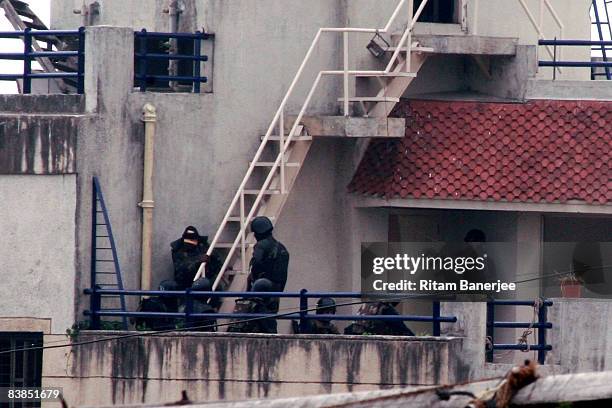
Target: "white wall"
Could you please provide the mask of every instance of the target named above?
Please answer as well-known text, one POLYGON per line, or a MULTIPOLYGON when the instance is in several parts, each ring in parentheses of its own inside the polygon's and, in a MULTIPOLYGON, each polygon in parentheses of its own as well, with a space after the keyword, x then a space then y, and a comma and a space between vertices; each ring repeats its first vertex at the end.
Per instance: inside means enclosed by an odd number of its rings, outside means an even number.
POLYGON ((62 333, 74 323, 75 272, 75 251, 76 175, 54 176, 12 175, 0 175, 0 258, 2 262, 0 266, 0 316, 11 317, 52 318, 52 333, 62 333))

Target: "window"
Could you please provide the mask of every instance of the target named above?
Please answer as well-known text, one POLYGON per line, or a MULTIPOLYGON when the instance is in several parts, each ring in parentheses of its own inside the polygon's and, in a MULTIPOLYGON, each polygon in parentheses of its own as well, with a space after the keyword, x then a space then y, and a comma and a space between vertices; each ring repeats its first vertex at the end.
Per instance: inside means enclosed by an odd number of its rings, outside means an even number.
MULTIPOLYGON (((439 23, 449 24, 450 23, 458 23, 458 0, 429 0, 422 13, 418 21, 420 22, 439 23)), ((424 0, 415 0, 414 7, 415 12, 424 0)))
MULTIPOLYGON (((0 387, 41 387, 42 365, 42 349, 35 350, 17 351, 12 353, 0 354, 0 387)), ((0 332, 0 351, 17 350, 34 347, 40 347, 43 343, 43 337, 42 333, 12 333, 0 332)), ((16 403, 3 403, 1 407, 14 408, 39 407, 40 403, 16 403)))
MULTIPOLYGON (((151 59, 147 61, 147 75, 158 76, 165 76, 169 75, 169 65, 170 63, 168 59, 151 59)), ((147 43, 146 47, 147 53, 162 54, 168 54, 169 46, 169 38, 162 39, 153 37, 145 39, 147 43)), ((194 51, 193 40, 183 39, 177 39, 178 54, 193 55, 194 51)), ((193 76, 193 62, 185 60, 179 60, 177 63, 177 75, 186 76, 193 76)), ((148 80, 147 86, 153 90, 170 90, 170 81, 166 79, 159 79, 153 78, 148 80)), ((177 81, 178 89, 183 89, 187 91, 191 90, 191 82, 177 81)), ((140 74, 141 59, 135 59, 135 73, 140 74)), ((135 44, 135 49, 140 52, 141 48, 140 40, 136 37, 135 44)), ((137 80, 135 86, 139 85, 137 80)))

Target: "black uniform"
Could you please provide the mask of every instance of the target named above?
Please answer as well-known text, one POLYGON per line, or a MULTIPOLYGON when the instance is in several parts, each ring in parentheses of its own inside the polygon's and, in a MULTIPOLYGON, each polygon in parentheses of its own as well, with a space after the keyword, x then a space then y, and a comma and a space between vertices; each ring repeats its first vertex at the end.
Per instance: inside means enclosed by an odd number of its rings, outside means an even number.
MULTIPOLYGON (((199 237, 197 246, 184 243, 182 238, 171 243, 172 257, 174 268, 175 279, 177 286, 177 290, 182 290, 192 286, 194 278, 200 266, 209 247, 206 237, 199 237)), ((217 255, 213 252, 206 266, 205 277, 213 281, 220 270, 221 262, 217 255)))
MULTIPOLYGON (((407 336, 414 336, 414 333, 401 321, 395 320, 391 321, 371 320, 354 322, 345 328, 344 334, 356 335, 367 334, 384 335, 407 336)), ((391 316, 399 314, 393 305, 388 302, 378 302, 366 304, 360 308, 359 314, 364 315, 386 315, 391 316)))
POLYGON ((251 284, 257 280, 264 278, 269 280, 273 285, 273 291, 283 291, 286 284, 289 259, 289 254, 286 248, 282 243, 277 241, 271 234, 265 238, 258 241, 255 245, 252 258, 250 262, 251 271, 250 282, 251 284))

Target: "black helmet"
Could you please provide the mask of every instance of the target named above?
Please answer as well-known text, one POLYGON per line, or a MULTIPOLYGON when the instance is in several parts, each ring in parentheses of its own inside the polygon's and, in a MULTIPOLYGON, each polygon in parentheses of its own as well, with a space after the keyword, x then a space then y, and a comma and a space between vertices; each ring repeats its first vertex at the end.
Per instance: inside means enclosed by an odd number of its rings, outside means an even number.
POLYGON ((256 234, 260 235, 270 233, 273 229, 273 225, 271 221, 268 217, 262 216, 258 216, 252 220, 251 225, 251 231, 256 234))
POLYGON ((336 312, 336 303, 333 298, 327 297, 323 297, 318 300, 317 305, 317 309, 316 314, 335 314, 336 312))
POLYGON ((194 291, 212 291, 212 285, 209 279, 204 277, 203 277, 201 278, 200 278, 192 284, 191 289, 194 291))
POLYGON ((271 292, 273 291, 273 287, 272 283, 269 279, 263 278, 261 278, 256 280, 253 284, 252 288, 251 288, 253 292, 271 292))

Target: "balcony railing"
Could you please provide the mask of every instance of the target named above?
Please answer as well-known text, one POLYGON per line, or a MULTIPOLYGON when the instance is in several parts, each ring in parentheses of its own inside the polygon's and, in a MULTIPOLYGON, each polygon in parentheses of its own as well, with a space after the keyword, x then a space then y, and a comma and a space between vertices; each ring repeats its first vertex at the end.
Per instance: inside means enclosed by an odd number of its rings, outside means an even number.
POLYGON ((546 352, 552 350, 552 346, 546 342, 546 331, 552 328, 552 323, 547 321, 547 308, 552 306, 553 302, 549 300, 537 301, 513 300, 492 300, 487 303, 487 336, 486 359, 489 362, 493 362, 495 350, 537 351, 538 355, 538 362, 544 365, 546 357, 546 352), (530 322, 517 322, 495 321, 495 306, 526 306, 534 308, 534 314, 538 315, 530 322), (526 329, 521 340, 513 344, 509 344, 495 343, 495 328, 526 329), (526 333, 535 330, 537 330, 537 344, 529 344, 526 333))
POLYGON ((207 77, 201 75, 201 63, 208 61, 208 55, 201 55, 202 41, 211 38, 211 34, 203 33, 198 31, 194 33, 175 33, 149 32, 144 29, 135 33, 135 83, 143 93, 148 89, 160 87, 160 83, 164 84, 165 89, 176 83, 183 84, 189 84, 192 93, 201 93, 201 84, 207 82, 207 77), (180 42, 188 45, 188 51, 184 51, 178 46, 180 42), (160 60, 167 62, 162 69, 156 65, 160 60), (160 43, 166 46, 166 50, 159 46, 160 43), (176 67, 172 68, 174 61, 178 62, 176 67))
POLYGON ((541 67, 554 67, 553 74, 553 80, 556 76, 556 68, 561 67, 586 68, 591 68, 593 80, 596 76, 605 75, 607 80, 612 80, 612 61, 608 61, 603 51, 604 61, 598 61, 594 60, 584 61, 558 60, 558 47, 567 46, 574 46, 589 47, 589 50, 595 51, 608 50, 612 47, 612 41, 588 40, 561 40, 556 39, 552 40, 539 40, 538 44, 541 46, 553 47, 553 53, 552 60, 539 60, 537 64, 541 67), (597 68, 603 68, 605 72, 599 73, 594 70, 597 68))
POLYGON ((359 292, 308 292, 305 288, 298 292, 234 292, 212 291, 154 291, 99 289, 95 287, 85 290, 85 294, 92 296, 92 309, 85 311, 85 315, 90 317, 90 329, 100 329, 101 317, 131 317, 165 319, 172 318, 184 320, 189 328, 189 321, 207 319, 252 319, 256 318, 282 320, 298 320, 301 328, 306 327, 308 320, 364 321, 369 320, 427 322, 432 323, 432 334, 439 337, 441 332, 440 323, 453 323, 457 321, 456 316, 441 316, 440 302, 434 301, 431 315, 392 315, 312 314, 313 309, 309 309, 308 300, 314 298, 329 297, 337 299, 363 299, 367 302, 366 295, 359 292), (193 300, 199 298, 290 298, 299 299, 299 309, 292 312, 276 314, 272 313, 192 313, 193 300), (101 297, 109 295, 122 296, 154 296, 169 297, 183 300, 186 306, 184 312, 163 312, 111 311, 101 310, 99 306, 101 297))
POLYGON ((0 39, 22 39, 24 44, 23 52, 0 52, 0 60, 18 60, 23 61, 22 73, 14 74, 0 73, 0 80, 9 81, 23 80, 22 93, 29 95, 32 91, 32 79, 56 79, 61 82, 60 89, 66 92, 66 86, 72 87, 81 95, 84 91, 84 62, 85 32, 83 28, 76 30, 33 30, 28 28, 23 31, 0 32, 0 39), (53 50, 51 44, 61 43, 65 38, 76 39, 76 50, 53 50), (34 61, 38 61, 45 72, 33 72, 32 65, 34 61), (43 49, 38 42, 49 44, 43 49))

